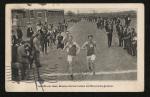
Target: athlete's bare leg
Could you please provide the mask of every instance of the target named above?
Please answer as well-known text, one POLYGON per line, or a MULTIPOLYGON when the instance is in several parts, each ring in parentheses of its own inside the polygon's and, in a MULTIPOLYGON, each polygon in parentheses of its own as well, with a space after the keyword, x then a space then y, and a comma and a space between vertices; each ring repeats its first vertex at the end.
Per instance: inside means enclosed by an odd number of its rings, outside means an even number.
POLYGON ((73 81, 73 73, 72 66, 72 62, 68 62, 69 64, 69 73, 71 74, 71 78, 73 81))
POLYGON ((68 62, 69 67, 68 65, 69 69, 68 67, 69 73, 71 74, 71 78, 73 81, 73 72, 72 63, 73 57, 72 56, 68 56, 68 60, 67 58, 68 62))
POLYGON ((91 66, 91 62, 90 62, 89 58, 87 58, 87 62, 88 70, 91 71, 92 70, 91 66))
POLYGON ((60 48, 57 49, 57 54, 59 57, 57 58, 62 59, 63 53, 62 49, 60 48))
POLYGON ((91 60, 92 69, 93 73, 94 76, 95 74, 95 64, 93 60, 91 60))

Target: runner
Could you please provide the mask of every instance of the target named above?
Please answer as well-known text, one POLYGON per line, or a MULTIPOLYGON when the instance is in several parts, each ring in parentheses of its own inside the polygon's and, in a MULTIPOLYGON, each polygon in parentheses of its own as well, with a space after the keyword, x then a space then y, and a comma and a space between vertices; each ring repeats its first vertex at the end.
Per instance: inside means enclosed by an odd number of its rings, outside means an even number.
POLYGON ((90 71, 93 71, 93 75, 95 75, 95 63, 94 65, 96 57, 95 53, 96 43, 93 39, 93 35, 88 35, 88 41, 87 41, 83 44, 82 49, 85 49, 86 47, 87 51, 87 59, 88 67, 90 71))
POLYGON ((73 41, 73 37, 71 34, 69 37, 69 40, 67 44, 65 45, 64 50, 67 49, 68 56, 67 59, 69 66, 69 73, 71 73, 71 78, 73 81, 73 69, 72 66, 73 68, 72 64, 73 66, 73 61, 77 54, 79 54, 80 50, 80 49, 79 45, 75 42, 73 41))
POLYGON ((67 35, 64 35, 63 41, 64 45, 66 45, 69 39, 69 36, 72 34, 68 31, 67 30, 65 34, 67 35))

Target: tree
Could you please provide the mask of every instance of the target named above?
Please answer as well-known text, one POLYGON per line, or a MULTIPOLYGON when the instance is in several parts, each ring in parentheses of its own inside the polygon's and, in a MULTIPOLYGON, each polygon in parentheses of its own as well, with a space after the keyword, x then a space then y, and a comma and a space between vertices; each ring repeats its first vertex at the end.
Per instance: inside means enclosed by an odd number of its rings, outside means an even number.
POLYGON ((76 14, 74 12, 70 11, 68 11, 67 14, 69 16, 74 16, 76 14))

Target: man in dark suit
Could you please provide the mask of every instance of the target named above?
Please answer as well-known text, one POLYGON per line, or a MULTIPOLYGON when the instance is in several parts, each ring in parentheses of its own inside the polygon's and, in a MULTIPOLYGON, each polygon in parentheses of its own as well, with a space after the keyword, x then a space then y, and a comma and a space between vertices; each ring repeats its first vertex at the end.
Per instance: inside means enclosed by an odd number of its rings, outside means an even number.
POLYGON ((48 43, 47 34, 47 30, 44 28, 43 27, 41 34, 41 43, 43 55, 44 53, 47 54, 47 41, 48 43))
POLYGON ((34 33, 33 29, 32 28, 30 22, 27 29, 27 37, 30 38, 31 38, 34 33))
POLYGON ((105 27, 106 32, 108 39, 108 47, 111 47, 112 39, 113 27, 111 23, 109 22, 108 21, 105 27))
POLYGON ((117 24, 116 27, 116 28, 118 35, 119 43, 119 47, 122 47, 123 45, 123 38, 122 40, 123 36, 123 26, 121 24, 117 24))
POLYGON ((21 80, 22 80, 26 79, 27 75, 27 70, 29 66, 29 57, 30 53, 29 52, 30 44, 27 42, 22 42, 22 45, 19 46, 17 50, 17 60, 16 67, 18 63, 18 70, 22 71, 21 72, 21 80))
POLYGON ((21 29, 19 25, 16 30, 17 32, 18 41, 21 42, 22 40, 22 38, 23 34, 21 29))
POLYGON ((126 16, 125 17, 125 26, 128 27, 130 26, 131 20, 130 16, 128 15, 126 16))
POLYGON ((36 34, 33 40, 33 45, 34 57, 35 63, 37 67, 41 67, 40 60, 40 48, 41 50, 40 44, 41 46, 40 41, 40 36, 41 38, 40 33, 40 32, 36 34))

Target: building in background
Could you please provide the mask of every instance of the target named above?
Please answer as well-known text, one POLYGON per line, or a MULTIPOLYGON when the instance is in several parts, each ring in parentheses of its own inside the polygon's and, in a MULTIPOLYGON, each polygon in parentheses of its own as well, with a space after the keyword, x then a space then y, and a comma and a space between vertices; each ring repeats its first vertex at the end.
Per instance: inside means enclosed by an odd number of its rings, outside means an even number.
POLYGON ((57 27, 59 23, 64 23, 64 10, 53 10, 37 9, 32 10, 26 9, 14 9, 16 10, 12 10, 12 24, 13 28, 17 27, 15 26, 26 27, 28 23, 32 23, 31 24, 34 28, 38 21, 41 21, 42 23, 47 22, 49 24, 53 24, 55 28, 56 25, 57 27))

